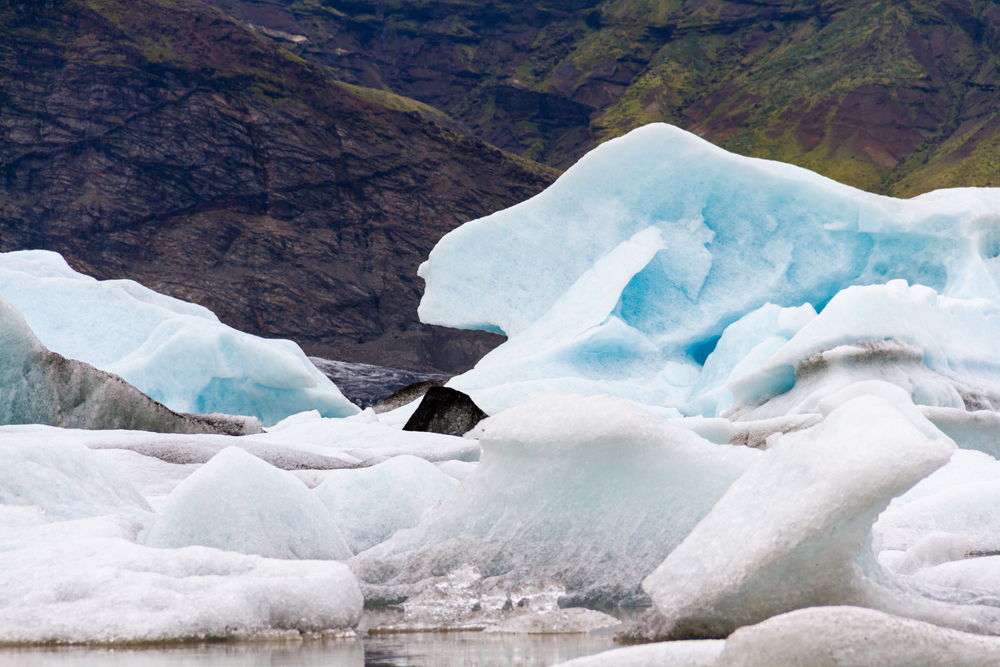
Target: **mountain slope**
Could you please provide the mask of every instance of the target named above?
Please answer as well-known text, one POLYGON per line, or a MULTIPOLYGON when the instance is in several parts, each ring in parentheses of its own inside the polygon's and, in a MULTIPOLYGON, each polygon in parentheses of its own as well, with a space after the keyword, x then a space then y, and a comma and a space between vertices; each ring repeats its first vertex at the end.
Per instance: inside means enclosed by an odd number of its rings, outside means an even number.
POLYGON ((383 87, 434 106, 496 146, 564 168, 600 141, 653 121, 671 121, 737 153, 792 162, 871 191, 907 196, 938 187, 994 184, 1000 154, 997 119, 1000 52, 1000 6, 983 0, 817 0, 604 0, 516 0, 484 3, 466 0, 211 0, 245 22, 280 27, 282 34, 299 36, 289 47, 327 68, 337 78, 375 88, 383 87))
POLYGON ((415 317, 422 286, 415 269, 440 237, 463 222, 520 201, 546 187, 558 172, 506 154, 478 140, 452 133, 412 112, 400 111, 358 96, 260 34, 196 0, 55 0, 43 4, 0 2, 0 251, 37 247, 58 251, 76 268, 99 278, 130 277, 156 290, 205 305, 231 326, 262 336, 292 338, 314 355, 419 369, 455 371, 471 364, 498 339, 485 333, 457 332, 420 325, 415 317))

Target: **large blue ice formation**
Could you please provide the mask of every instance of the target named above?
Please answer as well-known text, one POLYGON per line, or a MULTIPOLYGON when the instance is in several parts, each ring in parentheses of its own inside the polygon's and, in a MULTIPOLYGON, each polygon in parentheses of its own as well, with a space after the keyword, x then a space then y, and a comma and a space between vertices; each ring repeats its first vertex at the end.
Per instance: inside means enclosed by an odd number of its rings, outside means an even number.
POLYGON ((256 416, 267 426, 295 413, 316 409, 325 417, 343 417, 360 411, 313 365, 294 342, 283 340, 267 340, 239 332, 221 323, 212 312, 200 306, 162 295, 128 280, 99 281, 73 271, 58 253, 35 250, 0 254, 0 293, 19 310, 37 337, 48 349, 117 375, 173 410, 191 413, 220 413, 256 416))
POLYGON ((702 395, 725 386, 724 374, 743 361, 742 373, 762 364, 838 292, 852 285, 882 284, 895 279, 926 286, 949 298, 1000 300, 1000 190, 971 188, 932 192, 906 201, 865 193, 795 166, 733 155, 675 127, 659 124, 642 128, 591 151, 543 193, 522 204, 466 224, 443 238, 419 270, 427 286, 418 314, 426 323, 503 332, 510 338, 469 373, 450 382, 491 412, 549 391, 593 393, 606 390, 658 408, 675 407, 688 414, 712 414, 725 408, 727 397, 702 395), (710 359, 716 344, 724 359, 710 359))

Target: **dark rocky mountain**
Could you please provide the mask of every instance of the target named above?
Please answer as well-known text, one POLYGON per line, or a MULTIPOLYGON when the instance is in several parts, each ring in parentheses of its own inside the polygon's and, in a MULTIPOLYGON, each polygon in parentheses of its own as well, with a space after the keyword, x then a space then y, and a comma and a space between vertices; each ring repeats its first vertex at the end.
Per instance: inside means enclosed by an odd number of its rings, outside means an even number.
POLYGON ((983 0, 525 0, 452 2, 444 0, 211 0, 244 22, 253 24, 344 81, 403 94, 431 105, 498 147, 563 169, 602 140, 655 120, 675 123, 737 153, 795 163, 870 191, 907 196, 939 187, 999 184, 1000 108, 1000 4, 983 0))
POLYGON ((229 325, 258 335, 293 339, 316 356, 428 371, 465 369, 501 338, 490 334, 420 326, 415 311, 423 285, 415 270, 440 237, 463 222, 523 200, 547 186, 558 173, 423 119, 420 105, 390 95, 361 97, 263 35, 198 0, 51 0, 31 2, 0 0, 0 251, 41 247, 62 253, 74 268, 99 278, 132 278, 154 289, 207 306, 229 325))

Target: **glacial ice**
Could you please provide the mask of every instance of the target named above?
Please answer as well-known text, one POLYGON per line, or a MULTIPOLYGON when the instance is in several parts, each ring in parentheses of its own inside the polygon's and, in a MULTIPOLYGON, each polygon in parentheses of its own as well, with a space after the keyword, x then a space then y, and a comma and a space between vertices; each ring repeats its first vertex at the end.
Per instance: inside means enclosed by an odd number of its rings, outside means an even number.
POLYGON ((267 426, 297 412, 316 409, 326 417, 341 417, 357 413, 358 408, 346 400, 332 382, 310 363, 298 346, 286 340, 265 340, 237 331, 220 323, 213 313, 204 308, 153 292, 137 283, 124 280, 99 281, 73 271, 57 253, 33 250, 0 254, 0 293, 22 314, 33 332, 49 350, 119 376, 171 410, 187 413, 219 413, 256 416, 267 426))
POLYGON ((402 455, 368 468, 334 471, 313 491, 328 511, 353 553, 360 553, 390 538, 398 530, 416 526, 424 512, 451 493, 458 482, 427 461, 410 455, 402 455))
POLYGON ((663 642, 615 649, 561 663, 553 667, 715 667, 717 660, 724 648, 725 642, 721 640, 694 640, 663 642))
POLYGON ((975 635, 863 608, 836 606, 805 609, 777 616, 758 624, 738 630, 729 637, 714 667, 790 667, 802 665, 834 665, 838 667, 983 667, 995 665, 1000 651, 1000 638, 975 635))
MULTIPOLYGON (((531 200, 460 227, 442 238, 418 272, 427 284, 418 314, 425 323, 504 332, 510 339, 449 385, 466 392, 489 413, 547 391, 590 393, 611 392, 651 406, 678 406, 696 381, 700 364, 730 324, 770 303, 785 307, 822 306, 844 288, 901 279, 953 298, 1000 301, 997 287, 1000 190, 962 189, 932 192, 906 201, 864 193, 794 166, 733 155, 677 128, 651 124, 601 145, 568 170, 555 184, 531 200)), ((769 348, 762 331, 754 331, 761 357, 769 348)))
POLYGON ((905 413, 878 395, 857 395, 834 407, 818 426, 775 439, 760 460, 737 481, 674 552, 643 582, 661 616, 660 625, 652 634, 677 638, 725 636, 736 629, 800 607, 853 604, 969 631, 1000 634, 1000 610, 988 602, 984 606, 961 596, 925 590, 887 574, 875 561, 869 541, 871 524, 891 500, 949 461, 955 446, 944 436, 932 440, 920 429, 921 414, 905 413))
POLYGON ((484 576, 484 585, 497 584, 510 587, 526 582, 551 581, 561 584, 573 599, 620 601, 640 598, 639 584, 708 512, 730 484, 761 455, 750 448, 713 444, 625 401, 607 396, 549 396, 538 398, 485 420, 470 433, 479 439, 484 452, 476 470, 439 505, 426 513, 417 528, 399 531, 387 541, 354 557, 350 565, 371 595, 394 595, 400 590, 416 590, 435 577, 468 563, 477 566, 484 576))
POLYGON ((114 515, 50 523, 42 516, 32 525, 9 525, 0 511, 0 585, 4 602, 0 607, 0 643, 127 643, 185 639, 252 638, 286 638, 291 634, 350 628, 358 624, 363 602, 356 580, 344 564, 325 561, 282 561, 200 547, 173 550, 148 548, 134 542, 141 525, 130 519, 114 515))
POLYGON ((323 505, 305 485, 288 472, 279 470, 237 447, 229 447, 220 452, 171 491, 165 499, 143 541, 149 547, 170 548, 198 545, 247 554, 257 554, 268 558, 345 560, 352 555, 336 525, 323 505))
MULTIPOLYGON (((219 415, 205 416, 178 414, 153 400, 120 378, 82 362, 64 357, 46 349, 30 329, 23 317, 12 304, 0 295, 0 395, 0 424, 26 424, 39 423, 72 428, 111 429, 132 429, 162 432, 193 433, 231 433, 229 429, 218 429, 219 415)), ((240 418, 226 418, 234 427, 240 418)))
POLYGON ((0 439, 0 506, 32 506, 40 509, 50 518, 58 520, 77 519, 108 514, 125 514, 135 517, 150 513, 150 506, 130 482, 98 454, 63 434, 56 433, 54 437, 39 441, 20 442, 0 439))

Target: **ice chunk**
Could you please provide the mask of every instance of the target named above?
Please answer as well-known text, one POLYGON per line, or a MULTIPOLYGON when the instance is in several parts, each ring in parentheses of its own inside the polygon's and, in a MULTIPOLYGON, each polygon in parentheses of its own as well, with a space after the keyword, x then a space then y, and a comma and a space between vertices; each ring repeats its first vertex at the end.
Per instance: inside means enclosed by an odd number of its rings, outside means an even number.
MULTIPOLYGON (((664 642, 617 649, 560 663, 554 667, 714 667, 726 643, 721 640, 701 640, 699 641, 684 641, 664 642)), ((767 667, 778 667, 776 664, 767 667)))
POLYGON ((1000 552, 1000 480, 961 484, 898 506, 890 506, 879 519, 875 529, 882 548, 891 549, 911 549, 931 533, 947 533, 962 536, 969 552, 1000 552))
POLYGON ((326 559, 347 559, 351 554, 338 529, 323 505, 304 484, 289 473, 277 469, 237 447, 230 447, 223 450, 176 487, 165 500, 144 540, 147 546, 170 548, 199 545, 271 558, 326 559))
POLYGON ((74 272, 57 253, 35 250, 0 254, 0 293, 16 307, 45 346, 67 358, 79 360, 120 377, 173 410, 189 413, 221 413, 258 416, 265 424, 272 424, 291 414, 316 408, 326 417, 341 417, 359 412, 307 358, 292 341, 265 340, 225 327, 208 309, 158 294, 132 281, 98 281, 74 272))
POLYGON ((132 484, 98 454, 65 436, 55 438, 25 442, 0 441, 0 505, 36 506, 42 509, 48 518, 60 520, 88 517, 111 513, 123 513, 139 518, 152 510, 132 484))
POLYGON ((983 299, 956 299, 939 295, 930 288, 897 280, 885 285, 849 288, 837 294, 817 317, 804 326, 757 371, 730 383, 736 402, 727 414, 739 418, 764 418, 795 412, 815 410, 819 399, 831 391, 863 379, 880 379, 902 386, 917 404, 949 408, 973 408, 1000 404, 1000 377, 995 370, 1000 364, 995 343, 1000 334, 1000 307, 983 299))
POLYGON ((921 406, 921 411, 937 428, 950 437, 962 448, 979 450, 995 458, 1000 457, 1000 414, 991 409, 968 411, 964 409, 941 407, 921 406))
POLYGON ((913 574, 920 570, 935 566, 943 563, 965 558, 968 552, 969 541, 964 536, 945 532, 931 532, 921 537, 908 549, 904 552, 894 552, 900 554, 900 558, 892 559, 889 564, 883 557, 887 552, 879 553, 879 562, 895 572, 902 574, 913 574))
MULTIPOLYGON (((468 562, 480 568, 487 584, 498 582, 507 587, 538 580, 558 582, 575 598, 610 601, 635 599, 639 583, 687 534, 730 485, 762 453, 747 448, 713 444, 623 400, 604 396, 591 397, 548 395, 507 410, 482 422, 471 434, 479 436, 484 454, 475 472, 463 481, 447 499, 427 513, 416 528, 397 532, 390 540, 356 556, 350 563, 360 579, 371 584, 419 590, 421 583, 468 562)), ((378 587, 371 586, 371 596, 379 595, 378 587)))
MULTIPOLYGON (((823 604, 855 604, 863 606, 899 606, 896 597, 865 577, 855 560, 866 541, 872 523, 889 501, 947 462, 954 448, 945 438, 931 440, 914 427, 910 420, 882 398, 862 395, 835 408, 818 426, 782 436, 728 491, 676 550, 643 583, 666 622, 661 631, 666 637, 722 637, 740 627, 792 609, 823 604)), ((916 600, 911 600, 909 614, 925 613, 916 600)))
POLYGON ((970 591, 994 604, 997 593, 1000 589, 1000 556, 992 555, 977 558, 957 559, 918 571, 913 577, 923 582, 951 588, 970 591))
POLYGON ((816 316, 815 310, 809 303, 797 308, 784 308, 768 303, 726 327, 714 349, 705 361, 700 377, 690 393, 692 397, 685 411, 705 415, 710 417, 717 416, 731 406, 734 397, 726 385, 743 377, 763 366, 770 356, 787 343, 791 337, 816 316))
POLYGON ((458 482, 427 461, 404 454, 369 468, 333 471, 314 491, 339 528, 347 544, 354 553, 359 553, 390 538, 399 529, 415 527, 425 511, 450 494, 458 482))
POLYGON ((985 667, 995 664, 1000 651, 1000 638, 975 635, 859 607, 837 606, 804 609, 777 616, 758 624, 740 629, 727 639, 723 650, 713 667, 792 667, 802 665, 829 665, 839 667, 985 667))
POLYGON ((224 433, 228 431, 204 417, 178 414, 153 400, 120 378, 81 362, 63 357, 46 349, 33 333, 22 316, 12 304, 0 296, 0 372, 0 424, 25 424, 38 423, 77 428, 106 429, 138 429, 160 432, 199 433, 224 433))
POLYGON ((356 626, 364 603, 357 583, 346 566, 335 562, 274 560, 199 547, 170 550, 147 548, 133 542, 140 525, 123 517, 106 517, 0 530, 0 586, 5 604, 0 605, 0 643, 121 643, 230 638, 279 637, 356 626))

